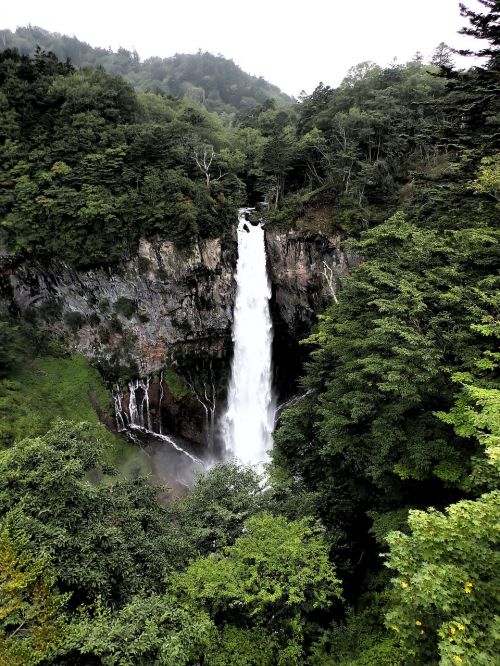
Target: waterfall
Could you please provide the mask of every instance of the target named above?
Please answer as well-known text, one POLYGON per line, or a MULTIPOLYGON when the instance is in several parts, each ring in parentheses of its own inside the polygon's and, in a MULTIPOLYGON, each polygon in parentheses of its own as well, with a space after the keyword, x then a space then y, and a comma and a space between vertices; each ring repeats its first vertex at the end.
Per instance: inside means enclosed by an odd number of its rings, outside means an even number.
POLYGON ((148 431, 152 431, 152 427, 149 400, 149 389, 150 379, 148 375, 146 378, 129 382, 130 400, 129 408, 130 418, 130 424, 138 426, 147 429, 148 431), (142 396, 138 405, 137 401, 137 397, 136 393, 137 389, 142 389, 142 396))
POLYGON ((272 327, 269 305, 271 291, 267 273, 264 232, 261 224, 247 221, 246 216, 251 209, 241 209, 239 213, 238 236, 238 258, 236 276, 237 287, 233 326, 234 353, 228 395, 228 407, 222 421, 222 430, 226 453, 246 463, 257 464, 264 462, 271 447, 274 421, 274 403, 272 387, 272 365, 271 361, 272 327))
POLYGON ((158 409, 158 420, 159 434, 163 434, 162 427, 162 413, 161 413, 163 398, 164 398, 163 377, 163 369, 160 374, 160 387, 159 385, 160 391, 158 409))
POLYGON ((112 395, 114 403, 115 416, 117 428, 117 432, 122 432, 126 430, 126 416, 122 410, 122 401, 123 397, 118 385, 112 389, 112 395))

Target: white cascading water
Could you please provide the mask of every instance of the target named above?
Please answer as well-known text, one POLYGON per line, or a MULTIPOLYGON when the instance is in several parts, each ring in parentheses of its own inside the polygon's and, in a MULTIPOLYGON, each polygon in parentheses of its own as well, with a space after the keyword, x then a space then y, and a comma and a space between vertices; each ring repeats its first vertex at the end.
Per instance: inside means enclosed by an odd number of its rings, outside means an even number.
POLYGON ((228 408, 222 420, 222 430, 225 446, 226 455, 235 457, 246 464, 260 464, 264 462, 271 447, 274 422, 274 402, 272 386, 272 324, 269 306, 271 290, 267 273, 264 232, 260 224, 254 225, 246 220, 246 214, 252 209, 241 209, 239 213, 238 236, 238 258, 236 276, 237 287, 233 326, 234 353, 228 395, 228 408))
POLYGON ((161 401, 163 397, 163 375, 162 373, 160 385, 160 403, 159 407, 160 413, 159 432, 154 431, 152 424, 149 401, 149 393, 150 377, 134 380, 129 382, 129 409, 128 414, 122 410, 123 396, 119 387, 117 384, 112 393, 114 401, 116 423, 118 432, 126 432, 136 441, 133 437, 131 431, 138 430, 170 444, 175 450, 185 455, 194 463, 198 465, 203 465, 202 461, 187 451, 176 443, 173 438, 162 433, 161 420, 161 401), (136 390, 141 390, 142 395, 139 402, 137 400, 136 390))

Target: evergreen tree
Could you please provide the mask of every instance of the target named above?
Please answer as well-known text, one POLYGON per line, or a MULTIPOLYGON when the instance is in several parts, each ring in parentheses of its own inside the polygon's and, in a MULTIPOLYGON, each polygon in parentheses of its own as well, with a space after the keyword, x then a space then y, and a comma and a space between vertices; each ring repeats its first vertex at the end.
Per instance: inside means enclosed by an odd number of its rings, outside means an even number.
POLYGON ((438 67, 453 68, 454 64, 452 56, 452 50, 442 41, 436 48, 432 56, 430 63, 438 67))
POLYGON ((474 52, 470 50, 460 50, 461 55, 470 55, 474 54, 479 57, 486 57, 490 58, 494 61, 494 65, 498 68, 498 52, 500 45, 500 4, 499 0, 479 0, 477 1, 487 9, 487 13, 482 13, 474 11, 468 8, 461 2, 460 7, 461 15, 469 20, 470 25, 462 28, 459 33, 481 39, 487 40, 490 45, 480 48, 474 52))

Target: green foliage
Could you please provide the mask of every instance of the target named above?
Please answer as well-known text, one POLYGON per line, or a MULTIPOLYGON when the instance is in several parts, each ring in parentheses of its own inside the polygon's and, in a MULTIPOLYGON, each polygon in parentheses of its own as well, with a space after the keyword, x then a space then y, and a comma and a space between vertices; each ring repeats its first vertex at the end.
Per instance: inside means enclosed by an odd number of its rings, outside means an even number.
POLYGON ((161 595, 146 597, 141 596, 133 598, 131 602, 115 613, 99 604, 93 613, 78 619, 70 629, 64 647, 65 663, 84 664, 96 661, 104 666, 137 666, 154 664, 158 666, 186 666, 199 663, 209 648, 214 630, 208 616, 201 611, 188 610, 176 604, 171 598, 161 595))
POLYGON ((481 159, 481 165, 479 169, 477 179, 473 181, 472 186, 475 192, 490 195, 496 202, 500 204, 500 153, 497 153, 493 156, 481 159))
POLYGON ((73 332, 77 332, 84 324, 86 320, 85 321, 85 317, 82 313, 75 311, 70 311, 65 313, 64 318, 65 322, 73 332))
POLYGON ((325 632, 311 649, 311 655, 306 663, 312 666, 382 666, 406 666, 406 652, 401 647, 394 636, 388 636, 384 624, 383 611, 379 598, 371 596, 369 600, 369 604, 364 610, 355 612, 352 608, 348 610, 343 623, 335 624, 330 631, 325 632))
POLYGON ((0 380, 7 375, 16 361, 19 349, 18 334, 17 328, 10 322, 6 320, 0 319, 0 380))
POLYGON ((165 371, 163 376, 165 381, 166 385, 173 396, 176 400, 180 400, 188 395, 190 391, 184 380, 180 375, 176 373, 174 369, 170 367, 165 371))
POLYGON ((158 489, 142 480, 119 480, 97 485, 91 481, 97 470, 112 472, 106 462, 106 449, 110 447, 99 438, 99 430, 89 425, 60 422, 50 431, 40 438, 22 440, 9 449, 0 453, 0 517, 4 525, 12 526, 30 536, 29 550, 35 554, 41 551, 49 553, 60 590, 73 592, 72 603, 91 600, 100 593, 111 603, 123 603, 133 594, 143 590, 159 590, 164 573, 175 564, 169 553, 175 551, 166 521, 166 513, 157 502, 158 489))
POLYGON ((138 90, 156 91, 165 96, 178 96, 205 106, 208 110, 229 116, 239 109, 243 109, 263 103, 268 99, 273 99, 282 104, 294 101, 261 77, 255 77, 245 73, 231 60, 205 52, 200 51, 196 54, 177 54, 170 58, 153 57, 141 62, 137 53, 121 48, 116 52, 101 48, 94 48, 76 38, 51 32, 35 26, 18 27, 14 33, 9 30, 0 30, 0 36, 5 47, 18 49, 22 54, 33 55, 37 46, 55 53, 60 60, 70 59, 73 65, 81 67, 87 66, 102 67, 109 73, 122 76, 138 90))
MULTIPOLYGON (((454 427, 455 432, 462 437, 475 438, 484 448, 486 454, 473 460, 473 471, 470 481, 471 485, 482 490, 498 488, 500 479, 500 392, 497 387, 498 371, 500 355, 497 351, 486 350, 481 358, 475 362, 474 372, 455 373, 452 378, 455 383, 461 385, 461 392, 456 396, 454 406, 447 412, 440 412, 435 415, 454 427)), ((496 318, 490 317, 472 327, 481 334, 493 340, 500 338, 500 327, 496 318)), ((493 300, 498 302, 498 293, 493 300)))
POLYGON ((147 94, 139 97, 126 82, 99 69, 86 68, 78 70, 58 62, 54 55, 38 51, 34 60, 7 49, 0 54, 0 88, 2 112, 13 121, 5 124, 5 140, 0 150, 3 165, 0 201, 0 239, 11 251, 38 257, 58 258, 78 266, 115 265, 136 251, 139 235, 172 239, 179 247, 189 248, 197 235, 204 237, 223 236, 234 221, 236 208, 244 194, 238 174, 248 168, 245 155, 236 144, 234 133, 223 126, 219 118, 181 101, 147 94), (210 145, 216 157, 213 176, 217 186, 209 191, 196 164, 195 153, 199 144, 210 145))
POLYGON ((61 301, 56 297, 50 296, 45 299, 38 309, 38 313, 43 320, 50 323, 52 321, 60 318, 62 314, 62 306, 61 301))
POLYGON ((242 467, 233 461, 216 466, 199 478, 197 483, 188 495, 179 499, 169 507, 169 514, 175 527, 180 548, 180 556, 187 562, 192 556, 208 555, 232 544, 243 533, 245 521, 251 516, 259 512, 266 506, 267 498, 261 488, 261 479, 253 469, 242 467))
POLYGON ((12 666, 27 666, 38 663, 49 656, 64 640, 66 628, 62 613, 70 594, 60 594, 55 585, 55 578, 47 556, 31 554, 29 550, 29 538, 14 524, 3 524, 0 528, 0 664, 12 666))
POLYGON ((147 274, 151 269, 152 265, 151 261, 147 257, 139 256, 138 259, 138 269, 141 274, 147 274))
MULTIPOLYGON (((275 637, 280 649, 271 658, 267 655, 262 663, 301 664, 303 657, 302 643, 308 633, 307 618, 314 611, 328 608, 332 601, 340 596, 340 585, 328 560, 327 549, 320 532, 309 520, 289 521, 282 517, 264 513, 246 520, 246 531, 230 546, 224 548, 221 556, 204 558, 193 561, 185 572, 173 577, 171 587, 177 594, 195 607, 204 607, 218 626, 232 625, 241 629, 265 629, 266 633, 275 637)), ((248 663, 257 663, 255 653, 255 641, 259 632, 246 637, 253 655, 248 663)), ((234 630, 227 630, 223 637, 234 642, 234 630)), ((267 647, 259 641, 257 650, 267 647)))
POLYGON ((137 303, 133 300, 126 297, 120 297, 114 304, 114 310, 118 313, 129 319, 137 312, 137 303))
POLYGON ((347 570, 367 546, 368 510, 378 516, 407 507, 444 506, 453 500, 453 487, 465 490, 470 487, 471 457, 480 452, 477 444, 457 436, 434 415, 452 407, 454 388, 448 376, 454 371, 468 371, 484 347, 484 336, 470 327, 497 315, 496 293, 499 285, 494 273, 497 262, 498 232, 479 209, 476 219, 457 220, 458 229, 421 228, 400 213, 364 234, 351 247, 366 260, 345 279, 339 301, 321 318, 317 333, 308 341, 315 344, 305 382, 311 393, 285 413, 275 436, 275 460, 315 494, 315 503, 323 520, 341 539, 343 547, 349 551, 349 560, 337 547, 336 558, 347 570))
MULTIPOLYGON (((16 367, 9 378, 0 381, 0 415, 2 416, 0 428, 0 443, 4 447, 21 438, 44 434, 58 418, 82 421, 98 425, 99 419, 94 407, 96 403, 105 414, 111 407, 111 399, 98 372, 90 366, 87 360, 81 355, 74 355, 67 358, 41 357, 16 367)), ((109 442, 113 441, 113 436, 102 428, 102 437, 109 442)))
MULTIPOLYGON (((338 227, 352 235, 348 250, 360 260, 307 342, 313 349, 303 382, 305 394, 281 415, 267 487, 255 472, 231 463, 212 468, 188 495, 165 507, 158 504, 159 489, 140 478, 119 481, 108 463, 122 453, 100 426, 91 404, 109 405, 109 396, 83 359, 38 359, 33 367, 18 365, 17 332, 11 323, 0 323, 5 340, 0 352, 1 438, 12 447, 0 452, 0 655, 1 663, 270 665, 494 664, 498 621, 494 613, 498 583, 498 450, 500 439, 498 352, 488 343, 498 337, 499 306, 498 157, 498 14, 494 0, 481 0, 487 15, 460 8, 472 24, 464 32, 487 39, 480 52, 488 61, 456 73, 444 43, 435 51, 433 68, 415 61, 382 69, 368 62, 353 68, 337 90, 321 85, 293 109, 259 96, 262 89, 218 57, 202 54, 140 63, 137 54, 98 52, 72 40, 29 29, 15 33, 28 51, 33 34, 107 66, 149 92, 137 95, 124 80, 88 66, 78 70, 39 49, 32 59, 9 50, 0 54, 0 239, 17 258, 59 259, 78 267, 122 263, 136 252, 139 236, 171 240, 186 253, 197 237, 229 237, 238 204, 266 196, 268 224, 330 234, 338 227), (354 610, 343 611, 336 570, 342 573, 344 593, 354 610), (93 424, 52 423, 60 415, 89 419, 93 424), (389 542, 385 573, 380 573, 380 549, 389 542), (206 112, 203 105, 223 111, 223 120, 206 112), (155 88, 185 97, 164 99, 155 88)), ((123 318, 142 317, 137 303, 121 298, 112 312, 103 301, 102 335, 129 334, 123 318)), ((191 386, 214 369, 202 358, 180 365, 191 386)), ((29 315, 51 321, 62 315, 60 301, 52 297, 29 315)), ((179 375, 169 370, 164 377, 174 397, 189 391, 179 375)), ((110 376, 128 372, 111 359, 102 363, 110 376)), ((76 312, 65 321, 75 333, 84 322, 76 312)))
POLYGON ((110 479, 101 485, 91 481, 100 467, 105 472, 105 446, 90 426, 61 423, 42 438, 21 441, 0 456, 0 608, 5 609, 0 615, 0 646, 12 664, 50 663, 79 664, 194 664, 202 660, 211 666, 239 664, 302 664, 307 643, 319 633, 310 619, 340 596, 340 585, 328 560, 322 532, 311 520, 291 521, 264 512, 248 519, 262 504, 265 491, 260 490, 258 477, 250 470, 238 469, 234 463, 211 471, 190 496, 165 509, 156 504, 157 489, 141 481, 123 482, 110 479), (205 558, 193 559, 184 573, 177 573, 189 555, 206 554, 205 558), (162 578, 167 576, 168 596, 163 592, 162 578), (187 539, 180 537, 188 529, 187 539))
MULTIPOLYGON (((449 412, 437 415, 446 422, 452 424, 459 435, 477 438, 485 448, 488 460, 497 474, 490 473, 486 478, 493 490, 474 501, 468 500, 452 504, 444 514, 434 510, 410 512, 408 536, 394 531, 386 538, 391 549, 385 564, 399 575, 393 581, 393 598, 386 616, 387 623, 398 636, 411 658, 418 662, 432 660, 444 664, 488 664, 494 661, 496 650, 495 638, 498 633, 498 617, 494 611, 498 585, 498 517, 500 513, 499 472, 500 398, 498 390, 488 386, 499 361, 498 352, 487 352, 476 364, 476 378, 470 373, 455 374, 454 379, 462 383, 462 391, 456 398, 455 405, 449 412)), ((484 335, 499 337, 498 320, 489 320, 475 327, 484 335)), ((472 478, 478 486, 485 485, 484 472, 472 478)))
MULTIPOLYGON (((445 115, 438 101, 445 97, 445 82, 434 75, 433 68, 417 62, 382 69, 372 63, 363 63, 352 69, 339 87, 335 89, 319 85, 312 95, 303 99, 297 125, 298 139, 295 143, 295 150, 287 167, 287 191, 300 193, 303 207, 332 206, 336 225, 349 232, 358 232, 381 221, 402 204, 405 185, 413 180, 415 172, 432 169, 436 161, 435 133, 445 121, 445 115)), ((286 210, 286 196, 283 202, 286 210)))
POLYGON ((214 636, 205 659, 210 666, 271 666, 277 663, 280 645, 278 639, 264 629, 258 628, 239 628, 232 625, 225 625, 214 636))
POLYGON ((397 577, 393 579, 393 599, 387 615, 387 624, 401 639, 416 663, 439 663, 449 665, 488 665, 494 663, 497 646, 495 639, 498 629, 498 618, 494 612, 497 600, 499 556, 496 547, 498 539, 499 492, 492 492, 474 501, 462 501, 448 507, 444 514, 436 511, 411 511, 409 519, 410 536, 395 532, 388 537, 390 551, 386 565, 397 572, 397 577))

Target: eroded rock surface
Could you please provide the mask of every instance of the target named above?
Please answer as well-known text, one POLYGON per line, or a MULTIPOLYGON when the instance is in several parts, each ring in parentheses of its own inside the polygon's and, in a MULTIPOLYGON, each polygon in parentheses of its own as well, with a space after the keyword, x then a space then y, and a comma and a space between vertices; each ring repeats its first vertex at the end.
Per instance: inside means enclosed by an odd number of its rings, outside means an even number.
MULTIPOLYGON (((55 341, 61 351, 80 353, 99 365, 108 379, 148 377, 151 418, 156 432, 163 427, 201 445, 207 441, 208 421, 216 418, 212 408, 222 409, 232 352, 231 331, 235 295, 236 243, 223 245, 219 239, 201 240, 190 253, 182 253, 169 241, 153 242, 141 239, 136 257, 114 269, 77 271, 66 265, 54 262, 21 261, 6 254, 0 255, 0 308, 31 322, 38 332, 55 341), (172 373, 179 375, 177 391, 171 389, 172 373)), ((293 391, 306 350, 297 342, 308 335, 318 315, 332 300, 339 287, 338 279, 360 261, 345 250, 342 237, 294 231, 282 233, 270 229, 266 234, 268 264, 273 293, 271 305, 274 327, 275 382, 284 396, 293 391)), ((129 397, 127 384, 121 381, 124 413, 128 413, 129 397)))
POLYGON ((266 234, 269 263, 270 277, 273 288, 273 302, 275 317, 279 318, 291 336, 296 339, 300 339, 309 332, 318 315, 333 299, 339 288, 339 278, 347 274, 352 268, 360 263, 360 258, 351 254, 345 249, 342 235, 325 236, 320 234, 295 231, 283 233, 271 231, 266 234))
POLYGON ((222 354, 230 339, 234 293, 234 257, 230 250, 223 250, 219 239, 201 241, 190 254, 183 254, 169 241, 153 243, 143 239, 140 243, 138 256, 121 267, 107 270, 76 271, 63 264, 23 263, 16 267, 3 268, 3 296, 11 310, 37 322, 38 327, 56 337, 70 351, 78 351, 90 359, 136 365, 138 374, 145 375, 160 370, 164 365, 166 355, 178 345, 186 343, 200 345, 209 356, 222 354))

